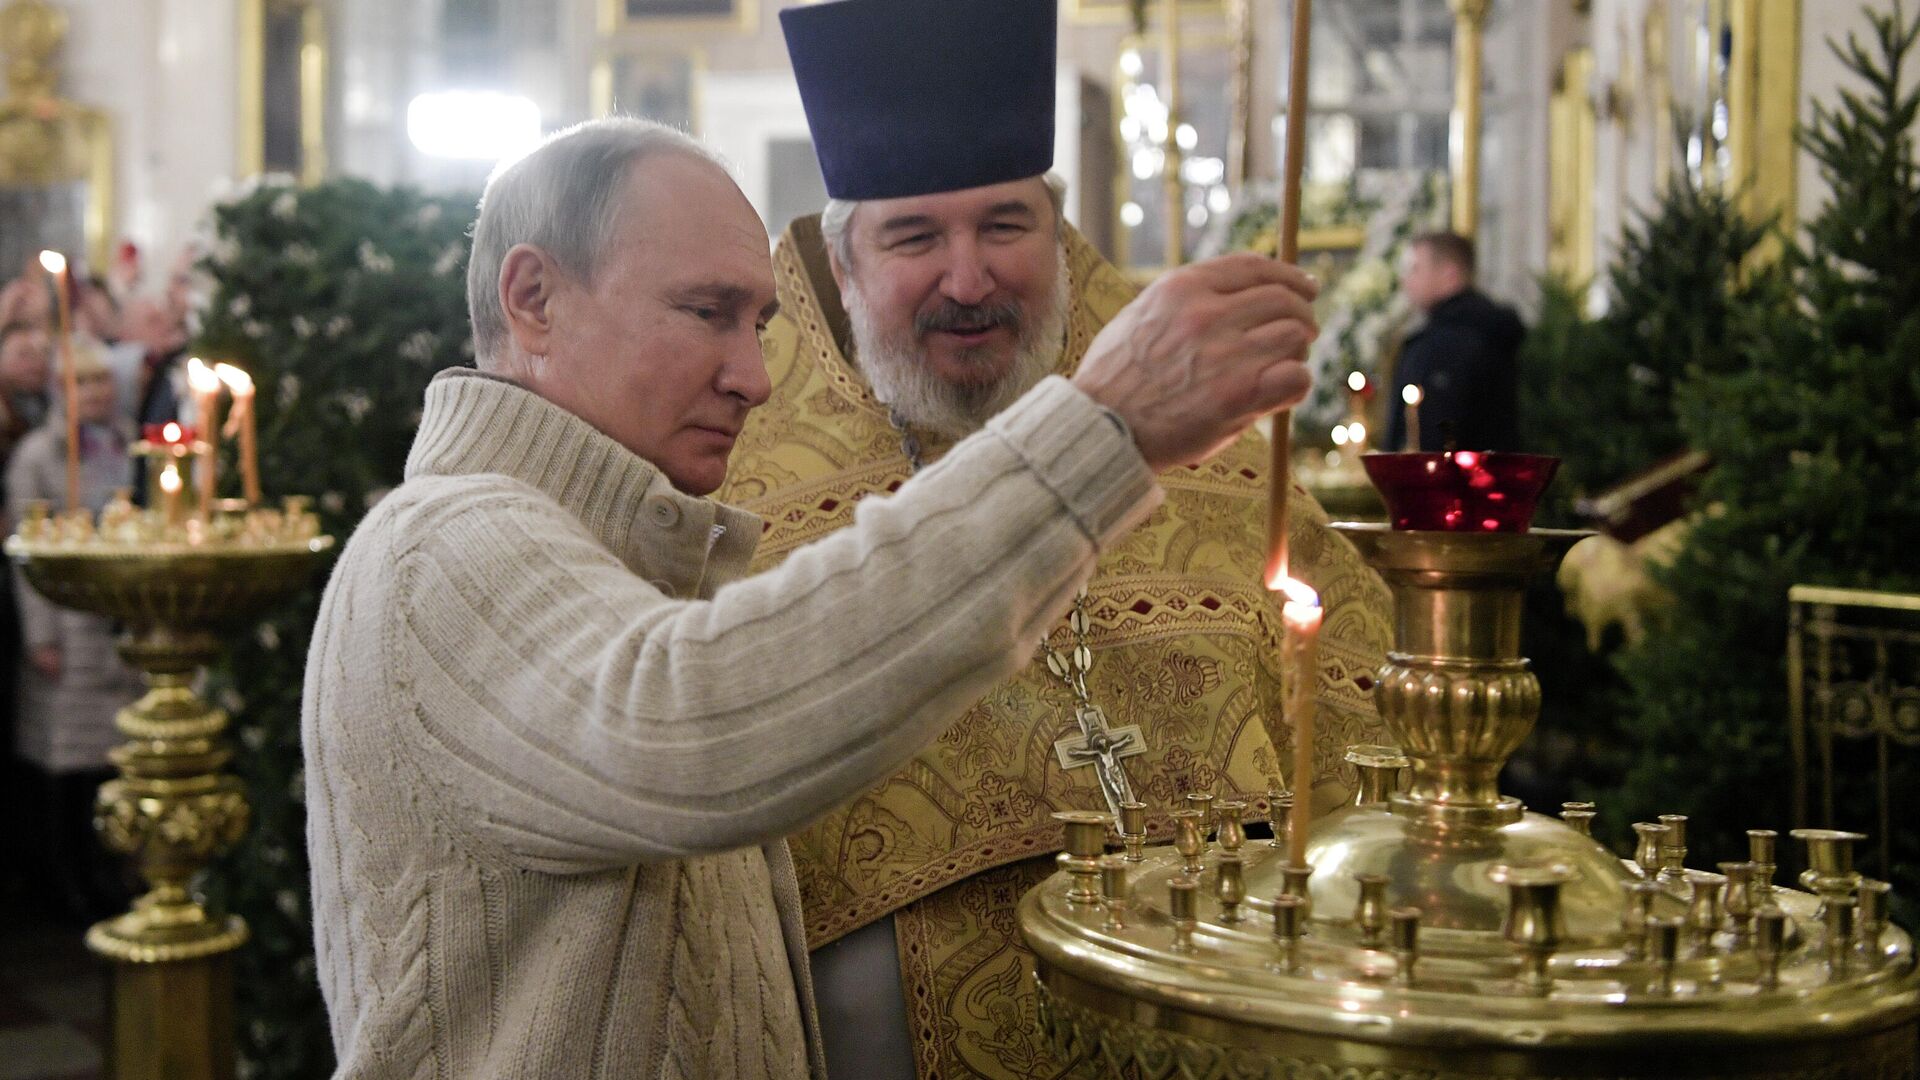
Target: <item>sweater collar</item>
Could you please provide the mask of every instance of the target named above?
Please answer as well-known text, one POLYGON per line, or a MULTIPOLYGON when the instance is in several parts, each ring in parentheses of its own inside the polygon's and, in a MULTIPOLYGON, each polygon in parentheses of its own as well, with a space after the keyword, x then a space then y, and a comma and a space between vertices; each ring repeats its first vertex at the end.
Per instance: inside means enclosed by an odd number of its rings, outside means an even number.
POLYGON ((486 474, 503 475, 539 490, 575 517, 631 570, 676 596, 708 595, 720 585, 744 574, 763 527, 758 517, 714 501, 680 493, 656 467, 621 446, 582 419, 509 380, 462 368, 440 372, 427 388, 425 409, 405 469, 406 478, 486 474))

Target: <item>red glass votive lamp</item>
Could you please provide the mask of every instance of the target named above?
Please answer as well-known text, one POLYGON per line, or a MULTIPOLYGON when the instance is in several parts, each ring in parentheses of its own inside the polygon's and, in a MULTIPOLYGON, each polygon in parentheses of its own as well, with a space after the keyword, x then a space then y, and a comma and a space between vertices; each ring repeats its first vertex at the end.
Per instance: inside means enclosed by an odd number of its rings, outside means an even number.
POLYGON ((1392 527, 1397 530, 1476 532, 1527 532, 1540 495, 1555 475, 1561 460, 1553 456, 1506 452, 1455 451, 1442 453, 1419 452, 1366 454, 1361 458, 1365 469, 1386 503, 1392 527))
POLYGON ((174 423, 146 423, 142 428, 143 440, 156 446, 191 446, 196 439, 197 432, 191 427, 174 423))

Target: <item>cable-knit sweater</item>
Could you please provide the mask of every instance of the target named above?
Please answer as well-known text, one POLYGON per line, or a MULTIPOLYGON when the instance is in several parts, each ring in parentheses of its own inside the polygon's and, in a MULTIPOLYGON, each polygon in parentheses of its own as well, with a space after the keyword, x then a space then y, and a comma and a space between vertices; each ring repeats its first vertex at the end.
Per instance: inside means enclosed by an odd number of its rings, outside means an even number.
POLYGON ((342 1078, 705 1078, 823 1076, 793 869, 781 836, 890 775, 988 689, 1023 664, 1091 569, 1098 550, 1143 518, 1161 495, 1132 442, 1094 403, 1061 379, 1050 379, 892 497, 862 505, 856 525, 790 557, 776 572, 742 578, 761 526, 751 515, 675 491, 661 473, 571 414, 504 380, 461 370, 432 383, 406 477, 351 537, 328 586, 310 651, 303 716, 316 952, 342 1078))

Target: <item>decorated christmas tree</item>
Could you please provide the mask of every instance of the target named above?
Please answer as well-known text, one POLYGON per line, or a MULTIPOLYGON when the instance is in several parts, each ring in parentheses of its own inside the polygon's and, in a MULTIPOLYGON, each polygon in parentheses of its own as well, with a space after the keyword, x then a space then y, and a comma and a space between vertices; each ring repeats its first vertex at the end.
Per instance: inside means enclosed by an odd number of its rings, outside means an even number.
MULTIPOLYGON (((344 541, 381 493, 399 483, 429 379, 438 370, 470 361, 463 274, 474 198, 436 198, 349 180, 308 188, 268 182, 215 209, 211 253, 202 265, 213 286, 194 348, 204 356, 235 361, 256 377, 261 469, 268 500, 290 493, 314 494, 325 530, 344 541)), ((305 846, 300 703, 309 637, 325 573, 307 592, 233 644, 209 695, 232 714, 239 749, 232 768, 246 783, 254 821, 244 842, 209 876, 214 899, 246 918, 253 938, 235 957, 241 1077, 317 1080, 333 1070, 332 1049, 315 969, 305 846)))

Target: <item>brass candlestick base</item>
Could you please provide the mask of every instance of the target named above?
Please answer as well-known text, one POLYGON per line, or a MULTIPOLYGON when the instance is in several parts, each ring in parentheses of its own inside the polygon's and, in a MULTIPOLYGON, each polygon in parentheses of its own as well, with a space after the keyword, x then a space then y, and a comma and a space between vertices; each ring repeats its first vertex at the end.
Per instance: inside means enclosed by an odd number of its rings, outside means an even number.
POLYGON ((256 616, 306 582, 333 541, 328 537, 256 532, 224 542, 187 542, 178 536, 138 540, 105 539, 84 529, 38 530, 34 536, 12 536, 4 547, 31 585, 58 605, 112 618, 128 627, 118 645, 123 659, 144 673, 149 690, 114 719, 127 741, 109 754, 121 776, 100 788, 94 821, 109 849, 133 857, 150 889, 124 914, 91 927, 86 938, 89 949, 116 962, 111 1075, 216 1078, 232 1075, 232 988, 224 956, 247 940, 247 927, 239 917, 211 915, 191 894, 190 879, 244 835, 250 814, 242 785, 223 770, 233 754, 224 737, 229 717, 194 694, 192 680, 221 651, 215 629, 256 616))
MULTIPOLYGON (((1913 939, 1881 919, 1885 895, 1851 870, 1852 834, 1821 830, 1795 834, 1810 852, 1809 893, 1763 886, 1772 872, 1721 875, 1687 870, 1684 818, 1664 817, 1642 867, 1625 863, 1568 821, 1530 812, 1494 787, 1501 766, 1534 727, 1541 691, 1519 649, 1526 579, 1552 565, 1579 534, 1418 531, 1339 525, 1394 592, 1397 631, 1375 697, 1394 746, 1359 749, 1364 768, 1407 767, 1405 791, 1378 775, 1354 804, 1312 822, 1302 869, 1271 847, 1248 851, 1233 896, 1168 892, 1194 850, 1151 849, 1127 878, 1125 926, 1108 929, 1098 905, 1073 908, 1058 876, 1027 893, 1016 917, 1035 956, 1043 1026, 1061 1050, 1148 1075, 1263 1077, 1356 1076, 1435 1079, 1564 1077, 1873 1080, 1912 1076, 1920 994, 1913 939), (1724 924, 1734 911, 1751 913, 1751 933, 1724 924), (1862 895, 1873 916, 1870 931, 1857 915, 1862 895)), ((1775 863, 1770 833, 1754 837, 1749 864, 1775 863)))

